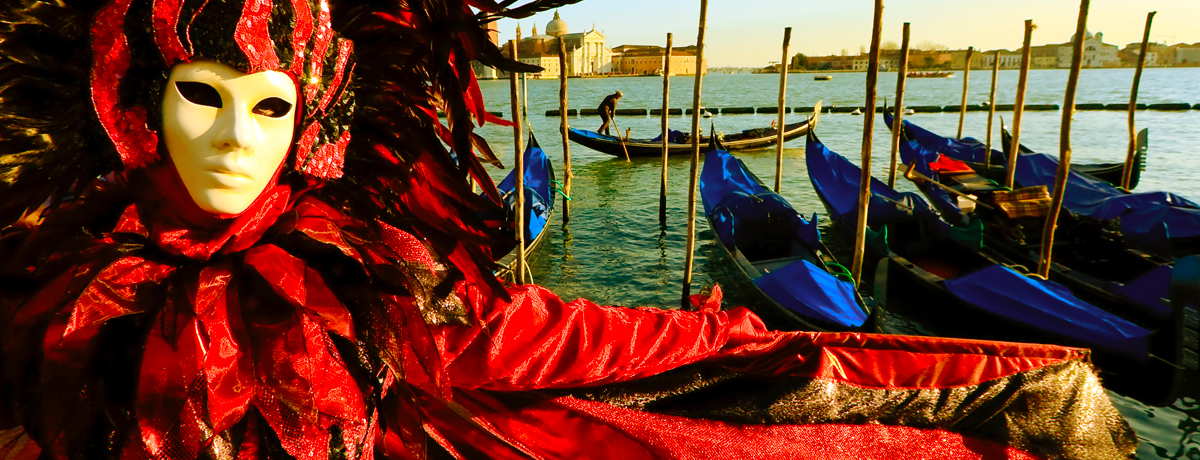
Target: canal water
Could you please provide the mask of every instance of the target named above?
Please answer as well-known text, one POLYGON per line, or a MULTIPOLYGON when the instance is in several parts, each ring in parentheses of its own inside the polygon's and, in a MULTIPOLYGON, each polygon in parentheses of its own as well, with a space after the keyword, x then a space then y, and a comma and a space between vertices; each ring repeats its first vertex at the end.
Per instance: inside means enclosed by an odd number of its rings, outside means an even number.
MULTIPOLYGON (((657 220, 661 161, 654 159, 624 161, 572 143, 570 149, 574 174, 570 224, 562 226, 559 213, 541 246, 532 256, 531 268, 535 281, 567 300, 583 297, 601 304, 679 308, 686 241, 686 203, 691 159, 677 156, 668 161, 668 222, 662 227, 657 220)), ((1137 111, 1137 129, 1149 128, 1149 156, 1137 191, 1167 190, 1200 201, 1200 150, 1200 110, 1171 112, 1137 111)), ((1141 438, 1138 459, 1200 459, 1200 401, 1182 399, 1166 407, 1149 406, 1113 393, 1111 397, 1141 438)), ((1123 162, 1128 138, 1125 111, 1077 111, 1073 117, 1071 141, 1074 163, 1123 162)), ((569 108, 595 108, 605 95, 620 89, 624 95, 618 108, 661 108, 663 83, 661 77, 569 79, 569 108)), ((766 74, 712 74, 703 78, 702 105, 709 107, 776 107, 779 76, 766 74)), ((697 204, 696 250, 692 293, 717 282, 724 288, 726 305, 758 306, 755 296, 739 288, 731 263, 721 254, 697 204)), ((789 74, 786 105, 795 107, 815 105, 862 106, 864 99, 865 73, 833 73, 830 81, 813 81, 813 74, 789 74)), ((559 117, 545 117, 546 110, 558 109, 558 80, 528 81, 529 125, 553 162, 560 180, 564 178, 559 117)), ((1200 102, 1200 68, 1145 69, 1140 85, 1139 103, 1200 102)), ((781 194, 802 214, 825 213, 806 175, 803 138, 785 143, 781 194)), ((1082 71, 1076 103, 1128 103, 1133 69, 1089 69, 1082 71)), ((864 117, 860 115, 823 113, 816 131, 828 147, 857 162, 861 152, 864 117)), ((952 78, 908 79, 904 105, 958 105, 962 94, 962 72, 952 78)), ((1025 112, 1021 135, 1022 143, 1038 151, 1058 153, 1061 111, 1025 112)), ((1028 81, 1027 104, 1062 104, 1067 70, 1033 70, 1028 81)), ((775 115, 719 115, 701 120, 702 129, 728 133, 770 125, 775 115)), ((766 184, 775 183, 775 146, 762 150, 736 153, 766 184)), ((872 172, 877 178, 886 176, 891 134, 877 117, 872 142, 872 172)), ((513 130, 488 124, 479 130, 508 168, 513 165, 513 130)), ((958 113, 918 113, 907 118, 936 133, 953 136, 957 128, 958 113)), ((488 110, 510 113, 509 82, 480 81, 488 110)), ((659 116, 622 117, 615 120, 622 131, 631 127, 633 137, 655 137, 660 130, 659 116)), ((694 77, 672 77, 670 108, 691 108, 694 77)), ((990 71, 972 71, 968 104, 987 102, 990 85, 990 71)), ((1000 71, 996 104, 1014 104, 1018 72, 1000 71)), ((967 112, 963 136, 986 138, 987 112, 967 112)), ((921 324, 897 316, 884 321, 896 333, 922 333, 921 324)), ((895 98, 895 73, 879 75, 879 100, 895 98)), ((597 116, 569 118, 571 126, 594 130, 601 124, 597 116)), ((690 131, 690 116, 671 116, 671 128, 690 131)), ((498 181, 506 171, 494 169, 491 176, 498 181)), ((899 181, 900 190, 915 191, 907 182, 899 181)), ((1011 124, 1012 112, 996 113, 1011 124)), ((999 144, 999 118, 992 133, 999 144)), ((789 122, 801 115, 787 114, 789 122)))

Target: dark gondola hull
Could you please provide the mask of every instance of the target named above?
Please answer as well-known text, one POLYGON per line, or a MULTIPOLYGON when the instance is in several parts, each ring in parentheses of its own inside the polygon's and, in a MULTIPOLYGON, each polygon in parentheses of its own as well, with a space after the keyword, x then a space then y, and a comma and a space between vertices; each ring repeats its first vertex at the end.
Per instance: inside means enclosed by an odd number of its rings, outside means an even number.
MULTIPOLYGON (((593 131, 570 128, 568 134, 571 141, 600 152, 619 157, 624 157, 627 150, 630 157, 661 157, 663 148, 662 141, 649 139, 630 139, 623 142, 618 137, 602 135, 593 131)), ((724 136, 721 140, 723 146, 728 150, 749 150, 763 148, 776 144, 778 140, 778 132, 772 128, 761 128, 724 136)), ((808 131, 810 122, 806 120, 787 124, 784 133, 784 142, 805 135, 808 131)), ((692 153, 692 144, 688 142, 668 142, 668 155, 686 155, 692 153)), ((702 147, 709 143, 709 137, 702 136, 700 142, 702 147)))
MULTIPOLYGON (((1030 279, 1000 264, 1005 260, 967 243, 960 233, 957 237, 920 196, 897 192, 872 178, 872 197, 868 218, 867 264, 879 263, 873 282, 876 304, 893 309, 898 300, 908 300, 906 312, 933 325, 935 334, 998 340, 1046 342, 1092 349, 1097 365, 1105 375, 1105 383, 1125 395, 1153 404, 1169 404, 1180 396, 1195 396, 1196 390, 1181 383, 1193 381, 1195 365, 1190 366, 1199 347, 1194 329, 1181 330, 1175 321, 1143 326, 1126 321, 1074 297, 1064 288, 1053 283, 1030 279), (987 291, 988 284, 1004 281, 997 290, 987 291)), ((856 168, 811 137, 806 155, 811 179, 834 224, 834 231, 852 234, 859 173, 856 168)), ((1187 315, 1195 316, 1195 308, 1178 301, 1171 320, 1188 324, 1187 315)))
MULTIPOLYGON (((538 248, 548 232, 546 231, 554 215, 554 202, 553 198, 555 177, 553 167, 531 132, 524 155, 525 177, 525 194, 524 201, 526 254, 527 258, 538 248)), ((500 183, 497 188, 505 204, 505 214, 499 223, 505 231, 515 232, 515 176, 516 172, 515 167, 500 183)), ((516 282, 514 271, 518 250, 514 247, 499 251, 502 255, 495 260, 499 265, 495 275, 504 280, 516 282)))
POLYGON ((806 221, 780 196, 768 190, 759 178, 746 168, 743 162, 725 151, 712 148, 707 154, 700 182, 700 191, 707 221, 724 254, 738 268, 741 284, 750 286, 769 310, 759 312, 777 328, 792 330, 873 330, 875 326, 866 303, 849 282, 839 280, 824 268, 837 263, 821 243, 815 215, 806 221))

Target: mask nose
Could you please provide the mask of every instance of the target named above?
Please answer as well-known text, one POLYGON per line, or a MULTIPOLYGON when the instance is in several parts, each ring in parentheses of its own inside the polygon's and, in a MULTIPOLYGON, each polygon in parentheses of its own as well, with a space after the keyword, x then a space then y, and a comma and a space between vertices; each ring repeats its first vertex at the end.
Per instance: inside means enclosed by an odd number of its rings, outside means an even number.
POLYGON ((213 139, 214 145, 219 151, 228 151, 249 150, 253 146, 254 134, 256 128, 252 114, 242 107, 234 106, 224 110, 218 117, 217 124, 214 128, 217 132, 213 139))

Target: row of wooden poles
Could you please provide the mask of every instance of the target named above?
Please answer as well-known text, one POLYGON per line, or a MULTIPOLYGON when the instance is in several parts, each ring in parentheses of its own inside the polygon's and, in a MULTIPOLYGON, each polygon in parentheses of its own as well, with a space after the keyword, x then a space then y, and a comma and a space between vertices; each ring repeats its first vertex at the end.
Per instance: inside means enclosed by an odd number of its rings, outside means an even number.
MULTIPOLYGON (((1071 160, 1070 127, 1081 64, 1087 13, 1090 0, 1081 0, 1076 32, 1072 44, 1072 63, 1066 89, 1060 135, 1060 154, 1050 213, 1044 226, 1038 274, 1047 278, 1050 268, 1054 234, 1061 208, 1071 160)), ((866 82, 866 108, 861 155, 861 173, 854 247, 851 272, 855 285, 860 281, 862 269, 871 178, 871 156, 883 7, 883 0, 875 0, 871 44, 866 82)), ((688 195, 686 255, 681 303, 686 307, 689 301, 694 262, 696 198, 700 150, 699 124, 708 0, 700 0, 700 7, 691 127, 691 159, 688 195)), ((516 185, 518 254, 515 271, 517 280, 525 281, 524 200, 524 181, 522 113, 519 94, 517 72, 510 74, 517 172, 516 185)), ((1031 55, 1032 20, 1026 20, 1018 87, 1015 103, 1011 147, 1007 153, 1005 186, 1011 189, 1015 186, 1015 170, 1031 55)), ((893 121, 888 186, 894 188, 897 167, 910 36, 910 23, 905 22, 903 30, 893 121)), ((1132 85, 1128 114, 1129 139, 1121 187, 1128 189, 1136 154, 1135 113, 1138 89, 1146 57, 1151 25, 1155 12, 1149 12, 1146 19, 1143 38, 1132 85)), ((668 162, 668 112, 670 89, 672 34, 668 32, 665 46, 661 121, 662 157, 659 217, 662 226, 666 221, 668 162)), ((563 188, 563 225, 570 221, 570 195, 572 175, 569 150, 567 96, 567 72, 564 46, 561 37, 558 42, 560 69, 559 114, 566 173, 563 188)), ((782 176, 787 70, 791 26, 784 29, 778 101, 778 111, 775 192, 780 192, 782 176)), ((993 59, 984 165, 991 168, 990 161, 999 55, 996 50, 993 59)), ((964 69, 961 107, 956 137, 961 139, 966 114, 970 67, 974 48, 968 47, 964 69)), ((513 60, 517 58, 518 37, 509 44, 513 60)))

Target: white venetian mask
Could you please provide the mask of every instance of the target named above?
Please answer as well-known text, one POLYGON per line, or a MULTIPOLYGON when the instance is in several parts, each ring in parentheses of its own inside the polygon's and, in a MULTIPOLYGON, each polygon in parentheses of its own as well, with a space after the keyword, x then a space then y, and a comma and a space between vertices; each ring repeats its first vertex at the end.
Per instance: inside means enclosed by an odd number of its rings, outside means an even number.
POLYGON ((169 156, 190 196, 202 210, 219 215, 237 215, 246 210, 269 184, 292 146, 298 95, 295 83, 287 74, 275 70, 247 74, 226 65, 210 61, 177 64, 172 69, 163 100, 163 131, 169 156))

